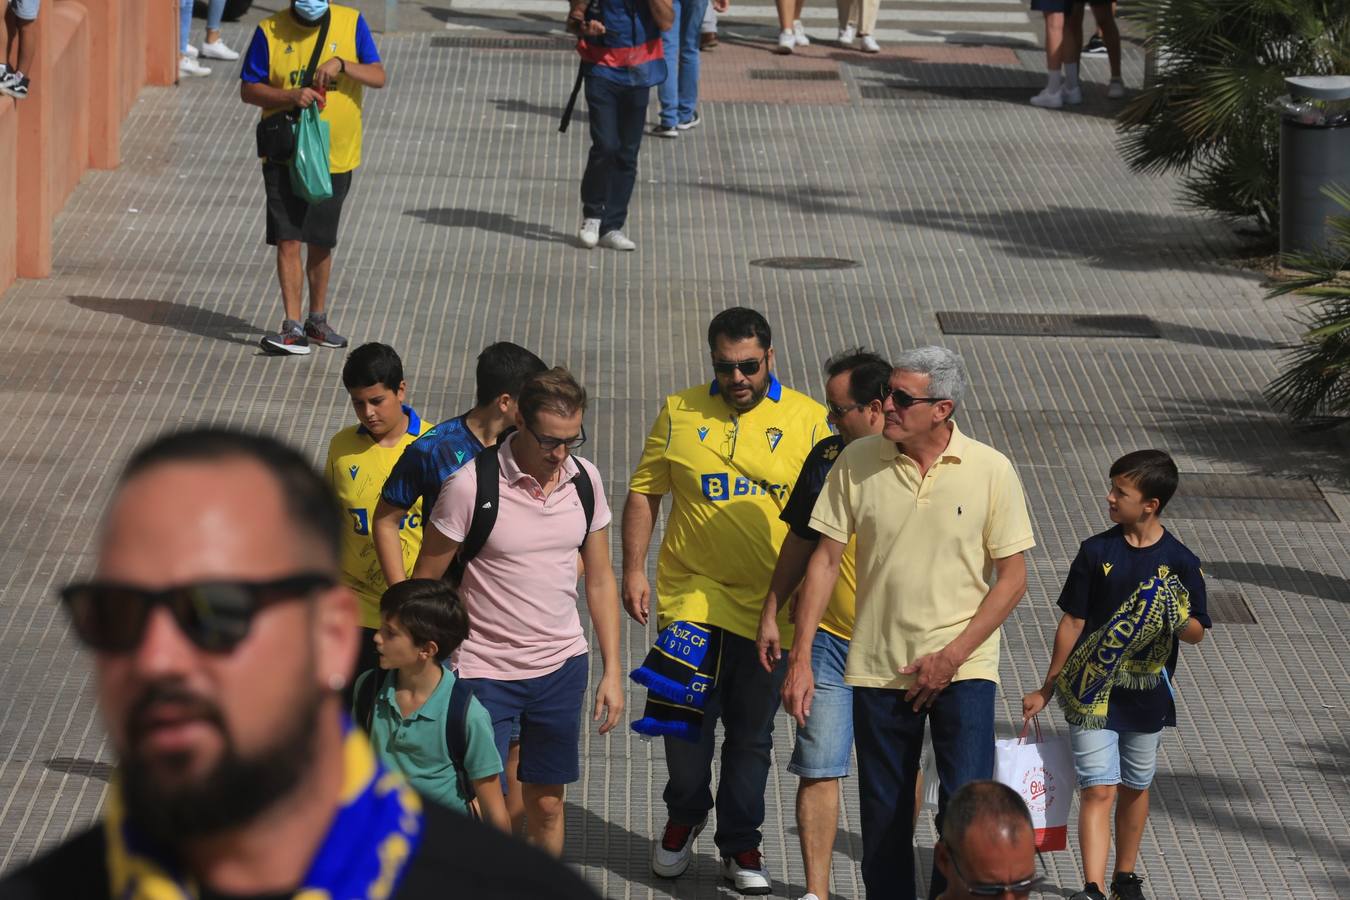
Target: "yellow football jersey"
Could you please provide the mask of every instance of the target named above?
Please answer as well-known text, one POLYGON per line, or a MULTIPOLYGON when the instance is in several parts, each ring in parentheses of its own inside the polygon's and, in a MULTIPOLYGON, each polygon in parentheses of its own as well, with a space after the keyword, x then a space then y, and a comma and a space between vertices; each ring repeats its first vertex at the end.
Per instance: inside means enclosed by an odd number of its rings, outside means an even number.
MULTIPOLYGON (((787 527, 779 518, 806 458, 819 439, 829 433, 824 406, 809 397, 786 388, 771 376, 768 394, 756 407, 742 414, 735 413, 719 395, 716 381, 668 397, 648 437, 641 460, 630 482, 630 490, 645 494, 673 494, 673 502, 658 560, 656 592, 659 627, 680 620, 711 624, 752 640, 756 635, 760 611, 787 527)), ((783 645, 789 647, 792 637, 785 604, 779 621, 783 645)))
MULTIPOLYGON (((370 628, 380 627, 379 601, 387 587, 375 550, 371 529, 375 510, 385 481, 403 451, 421 433, 421 421, 413 409, 405 407, 409 417, 408 431, 395 447, 383 447, 374 441, 364 426, 350 426, 337 433, 330 441, 325 472, 348 519, 348 528, 343 531, 341 547, 341 568, 343 581, 357 594, 361 603, 361 625, 370 628)), ((405 573, 410 574, 419 552, 422 539, 422 511, 420 499, 402 517, 399 529, 405 573)))

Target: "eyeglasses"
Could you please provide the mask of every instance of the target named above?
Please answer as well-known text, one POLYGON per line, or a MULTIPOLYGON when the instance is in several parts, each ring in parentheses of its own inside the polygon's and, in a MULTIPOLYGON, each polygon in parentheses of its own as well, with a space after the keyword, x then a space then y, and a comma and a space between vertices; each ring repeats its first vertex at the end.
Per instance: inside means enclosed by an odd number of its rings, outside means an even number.
POLYGON ((317 573, 304 573, 264 582, 202 582, 157 590, 110 583, 73 584, 64 588, 59 594, 69 612, 73 629, 81 641, 93 650, 108 653, 131 653, 140 643, 154 607, 167 607, 180 630, 198 647, 208 652, 227 653, 246 638, 254 616, 261 610, 273 604, 307 597, 315 591, 333 586, 333 578, 317 573))
POLYGON ((828 400, 826 404, 828 415, 831 417, 837 419, 841 418, 849 412, 866 408, 870 405, 866 403, 853 404, 848 406, 840 406, 828 400))
POLYGON ((525 426, 544 452, 551 452, 559 446, 565 446, 569 451, 574 450, 584 445, 587 439, 583 423, 579 434, 571 438, 558 438, 540 435, 529 425, 525 426))
POLYGON ((747 377, 756 375, 767 360, 767 356, 760 359, 744 360, 735 362, 714 360, 713 367, 715 374, 723 376, 731 376, 738 370, 747 377))
POLYGON ((1044 878, 1038 875, 1012 883, 978 883, 970 881, 961 870, 955 854, 948 847, 948 854, 957 875, 965 885, 968 893, 976 896, 987 897, 1000 897, 1007 893, 1011 893, 1017 896, 1027 896, 1041 887, 1044 882, 1044 878))
POLYGON ((949 398, 925 397, 914 397, 900 389, 891 389, 883 395, 883 400, 888 397, 897 409, 907 409, 918 403, 934 403, 941 402, 949 398))

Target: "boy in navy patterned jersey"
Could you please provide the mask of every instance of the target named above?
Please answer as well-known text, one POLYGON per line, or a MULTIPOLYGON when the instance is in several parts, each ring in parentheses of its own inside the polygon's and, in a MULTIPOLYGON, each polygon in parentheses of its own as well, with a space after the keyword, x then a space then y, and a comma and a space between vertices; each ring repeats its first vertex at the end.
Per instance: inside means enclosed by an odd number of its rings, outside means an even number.
POLYGON ((1107 501, 1114 527, 1082 542, 1057 603, 1063 611, 1045 684, 1023 698, 1024 720, 1038 713, 1057 691, 1070 732, 1081 798, 1079 832, 1086 886, 1070 900, 1107 900, 1103 890, 1111 831, 1111 809, 1115 805, 1116 850, 1115 873, 1109 887, 1111 900, 1143 900, 1141 880, 1133 871, 1148 810, 1148 791, 1154 775, 1162 728, 1176 725, 1174 678, 1180 640, 1197 645, 1210 625, 1203 575, 1198 558, 1163 527, 1159 516, 1179 484, 1175 462, 1161 450, 1141 450, 1126 455, 1112 464, 1107 501))

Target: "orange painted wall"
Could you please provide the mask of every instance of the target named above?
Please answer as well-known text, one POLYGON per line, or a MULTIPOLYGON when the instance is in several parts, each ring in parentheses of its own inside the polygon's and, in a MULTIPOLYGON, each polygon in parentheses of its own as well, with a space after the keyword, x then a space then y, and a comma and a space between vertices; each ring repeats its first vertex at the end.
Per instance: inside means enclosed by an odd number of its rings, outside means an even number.
POLYGON ((40 278, 50 275, 52 264, 52 224, 88 167, 114 168, 120 161, 121 124, 143 86, 172 84, 177 76, 178 5, 165 0, 46 0, 35 24, 29 30, 37 46, 29 97, 19 102, 0 95, 0 292, 17 277, 40 278), (18 178, 18 161, 23 160, 23 179, 18 178))

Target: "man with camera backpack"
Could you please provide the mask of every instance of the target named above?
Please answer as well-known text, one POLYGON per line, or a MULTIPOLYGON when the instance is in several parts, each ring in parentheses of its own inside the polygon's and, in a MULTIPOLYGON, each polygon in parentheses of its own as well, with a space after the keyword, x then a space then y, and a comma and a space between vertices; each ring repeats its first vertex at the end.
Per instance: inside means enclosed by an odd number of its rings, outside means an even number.
POLYGON ((383 88, 387 77, 368 25, 357 10, 320 0, 292 0, 291 5, 259 23, 241 68, 241 100, 263 109, 257 136, 266 192, 266 242, 277 247, 277 269, 284 306, 284 320, 279 332, 266 334, 260 342, 264 351, 276 354, 309 354, 311 343, 334 348, 346 347, 349 342, 326 322, 326 295, 341 210, 361 154, 361 113, 364 87, 383 88), (317 103, 329 130, 332 197, 310 205, 292 186, 289 171, 295 145, 293 123, 298 111, 317 103), (309 284, 309 314, 302 325, 300 316, 304 280, 309 284), (307 244, 307 255, 302 264, 300 244, 307 244))
POLYGON ((638 154, 645 122, 650 87, 662 84, 668 75, 661 34, 675 23, 672 0, 589 0, 572 0, 567 27, 579 37, 577 49, 582 61, 578 82, 584 81, 592 143, 581 185, 583 223, 578 236, 583 247, 590 249, 598 246, 631 252, 636 246, 623 231, 636 178, 638 154))

